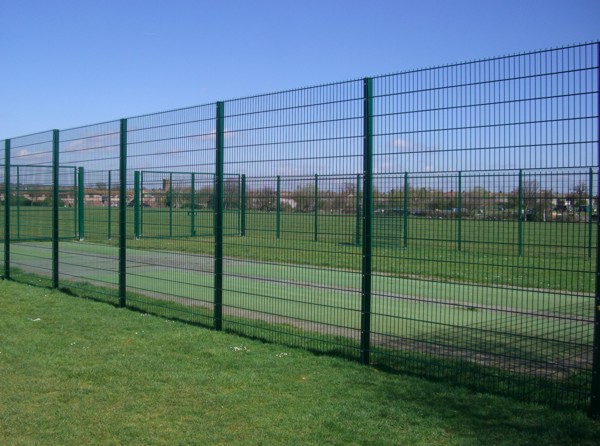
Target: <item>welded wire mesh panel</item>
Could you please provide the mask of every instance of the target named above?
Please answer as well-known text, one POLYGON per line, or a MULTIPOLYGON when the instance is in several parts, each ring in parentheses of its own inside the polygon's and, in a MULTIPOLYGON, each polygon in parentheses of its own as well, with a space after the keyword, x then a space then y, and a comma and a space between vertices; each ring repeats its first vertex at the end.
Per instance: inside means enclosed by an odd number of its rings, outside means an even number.
POLYGON ((45 132, 11 139, 10 164, 10 202, 11 206, 10 225, 10 272, 12 278, 29 283, 47 284, 52 272, 52 253, 51 249, 52 231, 52 197, 53 193, 52 166, 52 152, 53 132, 45 132))
POLYGON ((239 99, 61 131, 58 164, 53 170, 53 131, 10 140, 10 156, 0 174, 4 186, 0 216, 9 209, 9 236, 3 237, 12 278, 50 285, 58 258, 59 285, 79 294, 252 337, 347 356, 402 371, 549 403, 585 405, 600 386, 592 371, 597 290, 600 173, 598 168, 600 73, 598 42, 239 99), (58 205, 58 239, 53 239, 53 219, 58 205))
MULTIPOLYGON (((87 169, 83 167, 77 167, 74 175, 76 188, 73 205, 76 210, 76 229, 77 238, 81 241, 85 240, 96 242, 105 243, 110 240, 111 244, 115 244, 119 234, 119 217, 118 213, 119 199, 119 170, 114 159, 110 162, 104 162, 107 166, 107 170, 95 170, 94 166, 87 169)), ((114 144, 112 151, 118 150, 118 136, 116 134, 114 144)))
POLYGON ((598 176, 598 68, 597 45, 580 46, 409 72, 375 79, 374 107, 375 169, 382 173, 404 172, 406 182, 381 180, 375 199, 375 228, 392 203, 404 213, 403 235, 387 246, 375 242, 374 267, 373 350, 378 361, 406 370, 476 385, 480 383, 515 394, 582 404, 590 393, 598 212, 597 186, 598 176))
POLYGON ((59 276, 60 286, 69 289, 76 294, 90 296, 116 303, 118 298, 118 235, 119 217, 118 213, 119 197, 119 121, 105 123, 60 131, 59 162, 61 169, 59 180, 61 188, 61 198, 66 208, 74 210, 68 224, 74 228, 74 236, 69 240, 61 240, 59 247, 59 276))
POLYGON ((223 297, 224 327, 228 330, 265 339, 305 346, 321 351, 339 351, 356 357, 360 327, 360 250, 353 242, 356 230, 355 214, 343 212, 355 206, 344 202, 352 196, 356 174, 362 172, 362 82, 350 82, 224 102, 225 149, 224 154, 224 172, 243 175, 242 237, 224 237, 224 288, 223 297))
POLYGON ((137 117, 128 119, 127 146, 127 188, 131 193, 131 199, 128 203, 128 221, 129 229, 127 245, 127 301, 130 305, 166 316, 212 325, 214 249, 213 214, 214 207, 215 119, 215 107, 208 105, 137 117))
POLYGON ((243 211, 244 232, 243 235, 255 238, 264 238, 268 240, 272 240, 277 238, 277 177, 245 176, 245 193, 243 211))

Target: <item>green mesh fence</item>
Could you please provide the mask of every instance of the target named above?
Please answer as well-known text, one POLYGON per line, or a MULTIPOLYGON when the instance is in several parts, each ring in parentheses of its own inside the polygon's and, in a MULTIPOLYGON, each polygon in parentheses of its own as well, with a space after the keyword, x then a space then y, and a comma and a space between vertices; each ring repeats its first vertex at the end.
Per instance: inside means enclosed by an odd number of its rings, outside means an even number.
POLYGON ((4 255, 2 261, 4 277, 69 289, 73 293, 262 340, 334 355, 402 372, 549 404, 584 407, 600 415, 600 289, 598 285, 600 45, 596 42, 250 97, 5 140, 2 202, 4 255))

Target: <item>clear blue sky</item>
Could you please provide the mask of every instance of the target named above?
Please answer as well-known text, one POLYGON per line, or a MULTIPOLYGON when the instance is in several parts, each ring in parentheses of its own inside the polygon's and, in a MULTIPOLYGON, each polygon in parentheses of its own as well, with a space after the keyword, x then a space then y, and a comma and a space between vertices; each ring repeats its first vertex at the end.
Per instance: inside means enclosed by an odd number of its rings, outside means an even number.
POLYGON ((595 40, 600 38, 600 0, 506 0, 502 1, 368 0, 254 0, 176 0, 166 1, 100 0, 56 1, 0 0, 0 139, 56 128, 62 129, 142 114, 292 88, 400 71, 595 40))

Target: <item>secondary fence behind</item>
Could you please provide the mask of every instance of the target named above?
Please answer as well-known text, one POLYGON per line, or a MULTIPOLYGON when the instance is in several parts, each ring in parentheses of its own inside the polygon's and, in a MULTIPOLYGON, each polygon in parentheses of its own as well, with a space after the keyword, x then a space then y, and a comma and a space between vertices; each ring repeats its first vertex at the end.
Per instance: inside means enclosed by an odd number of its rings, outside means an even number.
POLYGON ((4 256, 1 260, 4 278, 64 288, 71 292, 243 335, 356 359, 361 362, 536 401, 588 407, 593 415, 600 414, 600 293, 598 285, 599 115, 599 43, 592 43, 244 98, 64 130, 4 140, 2 209, 4 256))

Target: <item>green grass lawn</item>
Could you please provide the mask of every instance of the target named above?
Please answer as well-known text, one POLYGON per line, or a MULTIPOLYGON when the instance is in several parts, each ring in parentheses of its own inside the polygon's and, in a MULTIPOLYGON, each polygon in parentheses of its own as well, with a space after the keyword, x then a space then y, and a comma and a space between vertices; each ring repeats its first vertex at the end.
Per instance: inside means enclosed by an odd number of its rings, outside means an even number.
POLYGON ((558 410, 405 376, 391 374, 336 358, 315 356, 305 351, 249 340, 73 297, 55 291, 3 281, 0 285, 0 299, 4 313, 0 321, 0 443, 10 445, 43 444, 316 444, 512 445, 531 444, 560 445, 569 444, 594 445, 600 437, 600 426, 578 411, 558 410))

